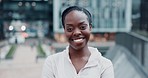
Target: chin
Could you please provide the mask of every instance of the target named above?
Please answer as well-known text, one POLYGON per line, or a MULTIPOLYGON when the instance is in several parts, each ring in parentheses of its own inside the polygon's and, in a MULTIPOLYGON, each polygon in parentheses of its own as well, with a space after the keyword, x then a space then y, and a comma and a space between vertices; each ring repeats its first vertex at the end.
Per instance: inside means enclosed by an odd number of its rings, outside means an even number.
POLYGON ((87 46, 88 45, 84 43, 81 45, 70 45, 71 48, 75 50, 80 50, 87 46))
POLYGON ((88 40, 84 37, 82 38, 75 39, 75 40, 70 38, 69 41, 70 47, 74 50, 78 50, 82 49, 87 46, 87 44, 88 40))

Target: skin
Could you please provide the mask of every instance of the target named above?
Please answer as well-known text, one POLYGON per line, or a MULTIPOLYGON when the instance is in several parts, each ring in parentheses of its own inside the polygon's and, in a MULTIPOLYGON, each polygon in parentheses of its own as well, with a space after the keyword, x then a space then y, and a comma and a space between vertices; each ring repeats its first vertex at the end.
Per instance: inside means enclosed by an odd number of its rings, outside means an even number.
POLYGON ((88 48, 88 45, 87 45, 90 35, 92 27, 89 23, 87 15, 81 11, 74 10, 74 11, 69 12, 66 16, 64 22, 65 29, 64 27, 64 29, 65 35, 70 45, 69 48, 70 53, 69 51, 69 53, 71 61, 75 68, 77 73, 79 73, 80 70, 86 65, 91 54, 88 48))

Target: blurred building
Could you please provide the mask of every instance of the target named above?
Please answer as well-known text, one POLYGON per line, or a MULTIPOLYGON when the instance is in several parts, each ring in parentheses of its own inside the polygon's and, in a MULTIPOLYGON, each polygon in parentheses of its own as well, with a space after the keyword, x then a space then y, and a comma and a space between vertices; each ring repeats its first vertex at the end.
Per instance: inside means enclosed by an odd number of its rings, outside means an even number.
POLYGON ((142 30, 148 31, 148 7, 147 9, 148 5, 147 6, 148 2, 147 0, 141 0, 141 5, 140 10, 141 14, 140 27, 138 27, 142 30))
POLYGON ((65 8, 71 5, 77 5, 82 6, 91 11, 93 20, 93 28, 92 32, 95 34, 98 34, 104 37, 106 36, 106 34, 110 36, 117 32, 128 32, 132 30, 142 30, 147 31, 148 29, 147 18, 147 10, 146 5, 147 7, 147 1, 145 0, 133 0, 135 1, 129 0, 61 0, 13 0, 0 0, 0 15, 1 13, 0 20, 0 29, 3 31, 0 31, 1 35, 1 39, 7 38, 10 34, 8 33, 13 32, 18 30, 11 31, 13 30, 9 30, 9 26, 13 26, 11 25, 13 22, 22 21, 20 25, 19 23, 20 29, 22 25, 24 25, 28 28, 25 30, 29 33, 32 33, 37 36, 45 36, 51 38, 55 37, 54 34, 59 34, 63 33, 63 29, 61 23, 61 14, 65 8))
POLYGON ((76 5, 81 6, 86 8, 91 12, 93 20, 93 30, 92 30, 94 33, 99 32, 127 32, 131 30, 131 7, 132 5, 131 0, 61 0, 63 1, 58 0, 54 0, 54 25, 53 23, 54 27, 54 31, 57 32, 63 32, 62 26, 61 23, 61 14, 64 9, 71 5, 76 5))
POLYGON ((24 32, 29 35, 28 36, 32 37, 41 36, 51 36, 53 33, 53 28, 52 23, 53 19, 52 6, 52 2, 47 0, 0 0, 0 15, 1 13, 0 19, 0 23, 2 31, 1 32, 3 36, 0 37, 5 38, 3 37, 8 38, 15 34, 15 32, 20 32, 20 33, 24 32), (22 27, 25 27, 25 31, 24 28, 22 31, 22 27))
MULTIPOLYGON (((115 66, 115 77, 120 78, 148 78, 148 39, 148 1, 146 0, 0 0, 0 40, 5 40, 3 39, 9 38, 13 36, 17 33, 18 34, 22 33, 24 36, 35 37, 47 37, 55 39, 58 42, 63 42, 67 41, 65 39, 63 30, 61 22, 61 14, 66 7, 73 5, 78 5, 84 7, 90 11, 92 15, 93 22, 93 26, 92 33, 90 38, 90 42, 91 41, 97 44, 96 42, 103 41, 107 42, 107 41, 111 40, 116 42, 116 45, 111 49, 107 52, 106 57, 111 59, 113 62, 115 66)), ((54 45, 57 46, 58 44, 54 45)), ((63 46, 63 44, 60 45, 63 46)))
POLYGON ((3 7, 3 4, 1 0, 0 1, 0 40, 4 39, 4 38, 3 25, 2 26, 3 21, 2 23, 3 19, 2 17, 3 11, 2 12, 3 7))

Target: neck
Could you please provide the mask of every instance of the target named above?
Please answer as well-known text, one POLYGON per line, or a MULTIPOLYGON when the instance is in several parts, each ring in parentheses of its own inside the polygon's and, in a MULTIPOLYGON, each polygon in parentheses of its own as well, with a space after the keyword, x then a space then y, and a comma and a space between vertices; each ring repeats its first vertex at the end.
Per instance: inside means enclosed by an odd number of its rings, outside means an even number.
POLYGON ((90 52, 88 48, 88 46, 85 47, 81 49, 77 50, 70 48, 69 49, 70 52, 69 53, 70 57, 80 58, 83 57, 89 57, 90 56, 90 52))

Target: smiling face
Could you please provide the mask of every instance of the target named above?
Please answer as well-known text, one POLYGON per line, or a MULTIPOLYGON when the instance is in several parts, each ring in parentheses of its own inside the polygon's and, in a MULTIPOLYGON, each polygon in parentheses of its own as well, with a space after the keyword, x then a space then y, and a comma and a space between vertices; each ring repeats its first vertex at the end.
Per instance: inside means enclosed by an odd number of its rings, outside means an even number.
POLYGON ((87 43, 89 39, 91 31, 91 25, 89 24, 87 15, 81 11, 74 10, 70 12, 65 16, 64 24, 65 28, 64 29, 66 37, 70 45, 70 49, 78 50, 83 48, 87 46, 87 43))

